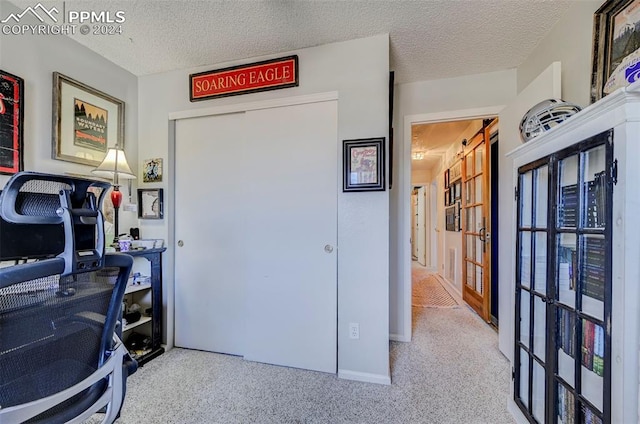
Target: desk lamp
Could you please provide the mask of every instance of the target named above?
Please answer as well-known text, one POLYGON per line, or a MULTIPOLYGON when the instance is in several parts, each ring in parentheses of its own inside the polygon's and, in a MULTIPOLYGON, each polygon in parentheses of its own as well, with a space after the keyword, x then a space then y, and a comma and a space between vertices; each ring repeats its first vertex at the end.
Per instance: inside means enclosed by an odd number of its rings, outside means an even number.
POLYGON ((122 202, 122 194, 119 188, 119 179, 135 179, 136 177, 131 170, 127 162, 125 155, 124 150, 120 148, 109 148, 105 157, 101 164, 91 172, 99 176, 113 179, 113 189, 110 196, 114 207, 114 243, 118 241, 119 231, 119 208, 122 202))

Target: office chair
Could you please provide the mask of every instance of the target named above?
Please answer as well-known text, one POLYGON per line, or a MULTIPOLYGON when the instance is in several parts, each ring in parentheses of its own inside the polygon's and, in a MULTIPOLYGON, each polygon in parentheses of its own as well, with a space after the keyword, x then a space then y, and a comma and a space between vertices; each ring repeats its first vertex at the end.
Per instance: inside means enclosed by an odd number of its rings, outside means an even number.
POLYGON ((24 172, 13 176, 0 194, 0 260, 4 261, 0 270, 0 423, 81 423, 97 412, 104 413, 103 423, 113 423, 118 416, 124 397, 127 377, 138 368, 116 333, 121 319, 121 307, 133 260, 129 255, 113 254, 105 255, 103 219, 100 206, 110 184, 81 178, 24 172))

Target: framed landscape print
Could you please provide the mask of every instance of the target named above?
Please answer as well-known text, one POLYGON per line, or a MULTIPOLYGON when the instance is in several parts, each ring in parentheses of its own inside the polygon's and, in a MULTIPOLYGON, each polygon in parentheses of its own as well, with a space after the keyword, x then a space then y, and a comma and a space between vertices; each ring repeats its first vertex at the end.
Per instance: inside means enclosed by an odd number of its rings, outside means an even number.
POLYGON ((117 147, 124 148, 124 102, 116 98, 56 72, 53 73, 53 108, 52 157, 55 159, 78 163, 97 167, 103 160, 109 147, 117 147))
POLYGON ((617 87, 624 86, 637 80, 640 74, 640 0, 607 0, 594 14, 594 28, 591 101, 595 102, 617 87), (610 78, 616 78, 619 80, 614 83, 610 78), (616 69, 622 65, 624 69, 616 69))
POLYGON ((24 97, 24 83, 23 79, 4 71, 0 70, 0 174, 15 174, 23 169, 23 149, 24 97))

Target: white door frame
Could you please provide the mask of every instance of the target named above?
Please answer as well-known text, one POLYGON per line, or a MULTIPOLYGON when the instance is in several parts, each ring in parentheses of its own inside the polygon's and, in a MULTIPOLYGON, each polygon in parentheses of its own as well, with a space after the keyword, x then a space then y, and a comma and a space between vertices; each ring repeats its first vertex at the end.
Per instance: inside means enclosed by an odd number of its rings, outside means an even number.
POLYGON ((409 115, 404 116, 403 159, 404 166, 402 179, 401 196, 402 201, 401 216, 407 224, 403 225, 401 237, 401 244, 403 262, 402 264, 404 280, 402 286, 402 291, 404 323, 403 336, 393 339, 399 341, 410 342, 412 334, 411 293, 411 244, 406 242, 410 239, 411 233, 411 173, 412 169, 411 162, 411 129, 413 124, 436 123, 465 120, 470 120, 496 117, 505 105, 497 105, 487 107, 421 114, 409 115))
POLYGON ((429 263, 428 267, 430 271, 437 272, 437 267, 439 255, 438 252, 438 244, 437 240, 438 236, 437 221, 437 182, 433 181, 429 186, 429 197, 430 201, 429 208, 429 230, 428 232, 430 236, 429 241, 429 263))
POLYGON ((425 193, 429 185, 418 185, 417 200, 416 226, 417 238, 416 242, 417 244, 417 262, 421 265, 426 267, 427 265, 426 255, 427 243, 426 220, 428 203, 425 193))

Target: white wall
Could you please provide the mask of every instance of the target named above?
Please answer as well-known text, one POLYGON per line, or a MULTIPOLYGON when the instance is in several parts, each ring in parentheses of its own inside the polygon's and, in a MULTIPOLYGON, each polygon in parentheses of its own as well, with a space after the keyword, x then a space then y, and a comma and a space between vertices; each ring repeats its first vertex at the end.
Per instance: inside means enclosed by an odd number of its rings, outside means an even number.
POLYGON ((499 230, 499 315, 500 319, 499 348, 507 357, 511 359, 513 352, 514 323, 515 263, 514 249, 515 243, 515 212, 514 183, 510 177, 513 173, 513 159, 505 155, 522 144, 518 127, 519 121, 529 108, 542 100, 559 96, 561 91, 560 84, 561 66, 559 62, 554 62, 546 69, 510 102, 500 114, 499 131, 499 197, 498 206, 500 211, 499 230))
POLYGON ((430 183, 433 179, 432 173, 430 169, 424 170, 412 170, 411 178, 411 182, 412 186, 426 185, 430 183))
POLYGON ((583 0, 575 1, 528 58, 517 68, 518 92, 522 91, 527 85, 554 61, 560 61, 562 65, 562 98, 584 107, 590 103, 590 87, 591 83, 592 53, 593 14, 602 4, 603 0, 583 0))
MULTIPOLYGON (((137 116, 138 104, 137 77, 65 36, 25 35, 1 35, 0 40, 0 69, 23 78, 25 86, 24 91, 24 160, 25 170, 52 173, 62 173, 69 172, 90 175, 93 167, 52 159, 52 112, 53 72, 56 71, 115 97, 125 102, 125 148, 128 161, 133 170, 138 169, 137 142, 137 116)), ((124 230, 137 225, 137 215, 132 212, 125 212, 120 210, 120 228, 124 230)), ((0 1, 2 17, 11 12, 21 12, 10 3, 0 1)), ((9 177, 2 175, 0 179, 0 186, 4 186, 9 177)), ((126 204, 127 198, 127 189, 126 184, 122 188, 126 204)))
MULTIPOLYGON (((255 60, 284 56, 293 53, 299 56, 299 87, 193 103, 189 102, 188 77, 190 73, 220 68, 240 63, 234 62, 141 77, 139 81, 139 158, 163 157, 168 163, 162 183, 144 185, 151 187, 165 187, 166 204, 171 205, 173 201, 172 187, 173 171, 171 162, 173 145, 168 117, 170 113, 262 100, 333 91, 339 91, 338 120, 338 149, 342 144, 341 140, 381 136, 388 137, 388 103, 389 47, 388 34, 363 39, 332 44, 259 58, 255 60)), ((389 192, 338 193, 338 368, 341 377, 381 382, 389 382, 388 328, 389 304, 388 266, 389 256, 389 192), (348 337, 348 322, 360 323, 360 339, 351 341, 348 337)), ((164 221, 141 222, 141 231, 145 237, 160 237, 170 240, 165 263, 164 299, 167 343, 173 345, 173 238, 170 208, 164 221)), ((341 153, 338 168, 342 173, 341 153)), ((240 62, 245 63, 255 61, 251 59, 240 62)), ((207 177, 203 173, 203 184, 207 177)))
MULTIPOLYGON (((406 255, 410 248, 410 193, 411 185, 409 168, 410 164, 410 140, 406 141, 404 125, 406 117, 414 115, 458 111, 506 104, 516 93, 516 70, 506 70, 490 73, 473 75, 465 77, 409 83, 396 86, 394 104, 394 185, 390 193, 390 277, 389 281, 390 319, 390 337, 395 340, 409 340, 411 328, 410 322, 411 312, 406 310, 403 294, 410 289, 410 276, 405 275, 405 268, 408 269, 410 256, 406 255)), ((438 203, 444 201, 439 196, 438 203)))

